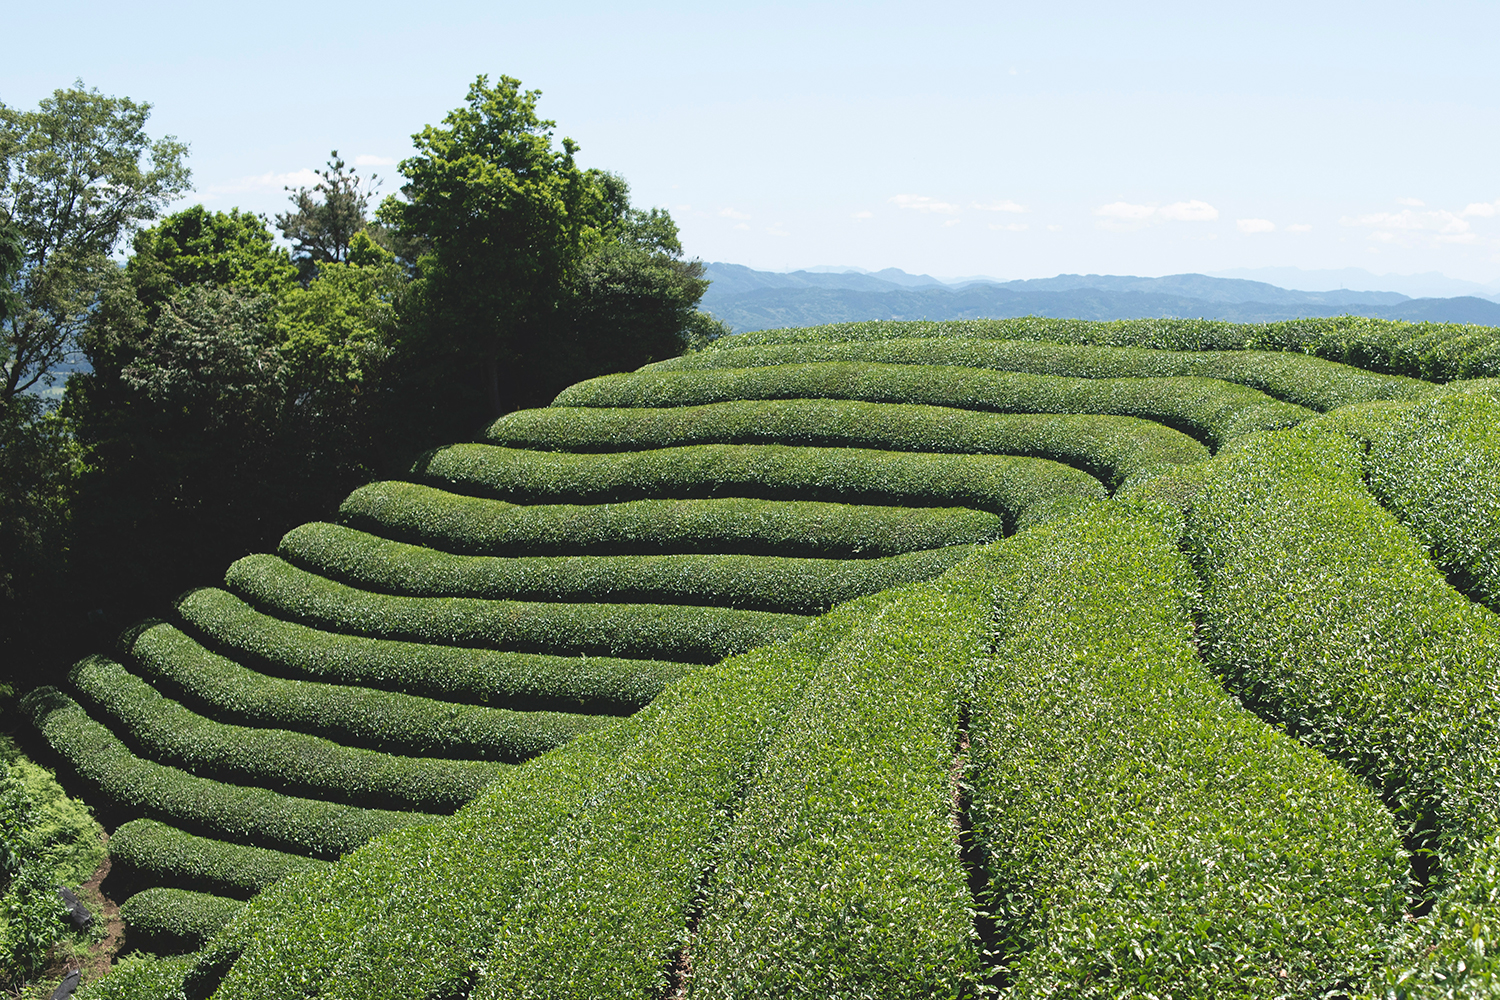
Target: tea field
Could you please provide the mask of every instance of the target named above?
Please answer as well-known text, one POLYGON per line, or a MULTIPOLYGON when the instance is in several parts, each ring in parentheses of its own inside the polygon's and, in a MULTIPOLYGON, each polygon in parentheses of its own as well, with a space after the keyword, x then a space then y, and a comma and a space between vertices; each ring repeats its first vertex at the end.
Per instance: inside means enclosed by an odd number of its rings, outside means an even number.
POLYGON ((549 407, 506 415, 478 438, 426 454, 403 481, 375 482, 174 605, 22 702, 34 745, 111 829, 112 881, 136 954, 78 993, 90 998, 456 998, 1480 997, 1500 990, 1500 329, 1342 319, 1250 326, 1198 321, 869 323, 735 335, 696 353, 568 387, 549 407))

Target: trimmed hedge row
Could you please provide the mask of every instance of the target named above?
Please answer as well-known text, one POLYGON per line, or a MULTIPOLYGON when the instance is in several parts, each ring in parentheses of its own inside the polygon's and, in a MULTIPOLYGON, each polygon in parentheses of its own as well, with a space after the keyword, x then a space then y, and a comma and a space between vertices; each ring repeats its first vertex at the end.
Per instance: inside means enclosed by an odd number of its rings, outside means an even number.
POLYGON ((819 614, 843 600, 939 574, 964 558, 970 547, 959 546, 873 559, 836 560, 737 555, 591 556, 506 558, 454 555, 381 538, 341 526, 314 522, 296 528, 282 538, 279 554, 299 567, 360 589, 407 595, 564 602, 599 601, 723 606, 798 614, 819 614))
POLYGON ((159 624, 141 631, 129 646, 132 662, 151 683, 225 721, 318 734, 345 744, 405 755, 512 762, 527 759, 568 742, 579 734, 607 723, 607 717, 549 712, 520 712, 458 704, 382 690, 269 677, 248 669, 205 648, 171 625, 159 624))
POLYGON ((80 660, 71 670, 68 680, 97 718, 121 734, 133 751, 154 761, 179 767, 196 775, 233 784, 255 785, 279 792, 368 807, 450 813, 468 801, 507 765, 489 762, 401 756, 353 748, 295 731, 227 725, 203 717, 168 699, 119 664, 97 655, 80 660))
POLYGON ((127 926, 128 944, 133 949, 161 954, 178 954, 197 950, 245 906, 241 900, 172 888, 151 888, 135 894, 121 904, 120 914, 127 926))
POLYGON ((426 598, 379 594, 357 589, 308 573, 277 557, 260 553, 237 560, 226 573, 226 584, 255 605, 313 626, 375 637, 440 644, 485 646, 537 652, 568 651, 587 655, 654 656, 681 662, 710 663, 753 647, 782 640, 806 624, 806 617, 767 612, 685 605, 523 602, 451 597, 426 598))
POLYGON ((1377 373, 1304 354, 1249 350, 1221 351, 1165 351, 1142 348, 943 337, 923 339, 782 344, 703 351, 645 366, 642 371, 682 371, 841 361, 856 361, 914 365, 949 365, 1057 376, 1093 378, 1147 378, 1187 376, 1217 379, 1248 386, 1278 399, 1318 411, 1370 400, 1421 398, 1434 392, 1434 385, 1421 380, 1377 373))
POLYGON ((998 414, 920 405, 816 399, 777 401, 737 401, 696 406, 621 409, 557 407, 519 411, 498 419, 486 432, 486 441, 501 446, 581 452, 616 451, 711 443, 859 447, 896 451, 1000 454, 1046 458, 1078 467, 1114 488, 1134 477, 1207 458, 1207 449, 1189 436, 1155 422, 1129 417, 1064 414, 998 414))
POLYGON ((998 515, 965 508, 916 508, 762 499, 658 499, 594 505, 516 505, 490 499, 455 494, 413 483, 378 481, 353 492, 339 509, 342 521, 383 536, 460 553, 497 556, 604 555, 679 553, 728 553, 830 558, 871 557, 993 540, 1004 533, 998 515))
POLYGON ((983 977, 971 890, 960 854, 959 782, 955 767, 962 702, 975 661, 987 648, 990 612, 985 554, 928 584, 903 588, 824 659, 790 722, 784 727, 726 837, 692 944, 692 995, 748 997, 971 997, 983 977))
POLYGON ((650 702, 667 685, 692 669, 692 665, 665 661, 515 653, 364 638, 323 631, 264 615, 233 595, 218 589, 202 588, 179 598, 176 611, 186 625, 211 645, 246 663, 278 676, 376 688, 444 700, 524 710, 600 714, 628 714, 650 702))
POLYGON ((765 344, 804 343, 939 337, 1034 341, 1187 351, 1227 351, 1255 349, 1304 353, 1366 369, 1435 381, 1500 376, 1500 329, 1459 324, 1394 321, 1344 316, 1324 319, 1303 319, 1265 324, 1242 324, 1200 319, 1147 319, 1104 322, 1030 317, 1002 320, 867 322, 738 334, 712 342, 705 352, 765 344))
POLYGON ((1454 393, 1414 407, 1393 422, 1388 432, 1374 439, 1366 459, 1370 489, 1421 539, 1458 588, 1495 611, 1500 611, 1500 400, 1482 393, 1454 393))
POLYGON ((283 795, 261 788, 239 786, 197 777, 172 767, 140 759, 129 752, 111 731, 89 717, 77 703, 55 688, 42 687, 28 694, 18 706, 51 748, 119 814, 152 817, 214 837, 319 857, 336 857, 393 828, 437 818, 423 813, 369 809, 283 795))
POLYGON ((1416 539, 1363 488, 1360 447, 1347 437, 1313 427, 1250 439, 1213 463, 1186 513, 1185 539, 1205 580, 1200 609, 1204 655, 1246 703, 1366 779, 1383 796, 1418 851, 1414 870, 1438 905, 1413 927, 1410 949, 1395 967, 1397 995, 1467 995, 1500 975, 1500 961, 1482 943, 1500 937, 1500 635, 1500 619, 1449 588, 1416 539))
POLYGON ((665 407, 702 405, 736 400, 835 399, 942 406, 984 411, 1060 414, 1103 414, 1150 419, 1176 428, 1215 448, 1245 433, 1294 425, 1313 415, 1313 410, 1280 401, 1249 387, 1215 379, 1180 377, 1141 379, 1061 377, 955 366, 853 362, 819 362, 746 368, 631 373, 603 376, 576 384, 555 397, 554 407, 665 407))
POLYGON ((753 493, 762 499, 798 499, 921 506, 964 506, 1002 515, 1008 531, 1038 523, 1079 501, 1106 496, 1102 483, 1083 472, 1048 460, 1002 456, 888 452, 867 449, 811 448, 765 445, 701 445, 604 455, 545 453, 463 443, 440 449, 420 461, 417 473, 463 490, 521 497, 545 497, 604 503, 667 494, 753 493))
POLYGON ((1017 537, 997 550, 994 589, 999 601, 995 652, 979 672, 970 731, 973 829, 987 877, 980 905, 994 923, 992 960, 1010 995, 1322 997, 1367 989, 1405 904, 1406 859, 1390 815, 1367 789, 1335 765, 1259 721, 1225 693, 1195 655, 1190 607, 1198 581, 1167 530, 1111 504, 1017 537))
POLYGON ((366 846, 338 867, 279 883, 251 901, 238 920, 206 949, 194 973, 195 995, 277 1000, 320 978, 337 974, 346 996, 463 996, 529 881, 568 858, 567 844, 593 845, 589 832, 595 823, 608 849, 573 856, 611 866, 621 880, 620 904, 588 916, 601 935, 589 958, 596 969, 620 962, 620 980, 644 985, 652 998, 660 995, 698 884, 712 859, 712 846, 731 806, 819 658, 885 598, 877 594, 842 606, 779 646, 765 647, 692 673, 639 713, 519 767, 454 816, 435 824, 398 831, 366 846), (621 949, 601 943, 625 939, 652 942, 621 949), (329 901, 311 914, 306 907, 308 897, 329 901), (640 901, 629 894, 650 887, 640 901))
POLYGON ((187 955, 161 957, 149 954, 131 954, 118 959, 105 977, 83 982, 74 996, 79 1000, 159 1000, 176 997, 194 957, 187 955))
POLYGON ((197 891, 244 900, 287 876, 322 869, 328 861, 192 835, 167 824, 148 819, 136 819, 119 826, 109 840, 109 852, 113 865, 110 875, 111 886, 119 882, 129 885, 149 884, 197 891))

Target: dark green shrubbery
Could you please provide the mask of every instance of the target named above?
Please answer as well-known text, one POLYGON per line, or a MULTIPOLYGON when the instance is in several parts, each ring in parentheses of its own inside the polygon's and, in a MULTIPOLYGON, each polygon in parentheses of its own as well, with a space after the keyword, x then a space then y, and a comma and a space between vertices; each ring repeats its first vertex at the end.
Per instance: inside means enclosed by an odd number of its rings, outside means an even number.
POLYGON ((554 407, 656 407, 693 406, 737 400, 838 399, 882 403, 917 404, 996 412, 1060 414, 1109 414, 1154 420, 1185 432, 1214 448, 1251 431, 1291 426, 1313 415, 1310 409, 1277 400, 1257 390, 1222 380, 1186 377, 1142 379, 1070 378, 956 366, 881 364, 862 362, 820 362, 765 367, 634 373, 599 377, 574 386, 557 396, 554 407))
POLYGON ((282 539, 281 556, 318 574, 364 590, 429 597, 469 597, 551 602, 595 601, 722 606, 799 614, 817 614, 844 600, 941 573, 965 557, 967 545, 872 559, 831 560, 745 555, 570 556, 505 558, 455 555, 385 539, 339 526, 314 522, 297 528, 282 539))
POLYGON ((605 455, 542 453, 469 443, 441 448, 420 463, 422 475, 453 490, 504 496, 517 500, 568 500, 601 504, 663 496, 751 495, 763 499, 815 500, 860 504, 969 507, 1003 516, 1008 531, 1040 522, 1077 501, 1104 497, 1103 484, 1086 473, 1048 460, 1002 456, 908 453, 846 448, 804 448, 773 445, 702 445, 605 455))
POLYGON ((940 338, 802 343, 738 347, 727 345, 648 365, 647 371, 680 371, 837 361, 856 361, 918 365, 951 365, 1057 376, 1096 378, 1152 378, 1186 376, 1218 379, 1248 386, 1281 400, 1320 411, 1374 399, 1419 398, 1434 391, 1429 383, 1399 376, 1385 375, 1303 354, 1274 351, 1165 351, 1134 347, 1113 347, 1018 340, 940 338))
POLYGON ((399 693, 352 686, 276 678, 257 673, 207 649, 174 627, 160 623, 136 635, 130 649, 132 665, 157 687, 226 721, 317 734, 341 743, 404 755, 499 761, 521 761, 566 743, 578 734, 609 722, 606 717, 555 712, 523 712, 454 703, 399 693))
POLYGON ((158 763, 171 764, 201 777, 360 806, 449 813, 468 801, 505 766, 487 762, 400 756, 342 746, 328 740, 289 730, 227 725, 201 716, 160 695, 153 687, 113 661, 97 656, 78 662, 68 679, 97 717, 119 733, 132 749, 158 763))
POLYGON ((770 500, 735 498, 642 500, 592 505, 548 504, 521 505, 456 494, 413 483, 378 482, 354 491, 339 510, 345 522, 382 536, 453 552, 496 556, 605 555, 683 553, 728 553, 830 558, 871 557, 992 540, 1004 532, 999 515, 965 508, 873 506, 797 500, 770 500))
POLYGON ((128 944, 133 949, 160 954, 175 954, 197 950, 226 924, 244 905, 242 901, 180 889, 159 887, 144 890, 127 899, 120 907, 120 913, 127 926, 128 944))
POLYGON ((203 588, 182 596, 176 608, 186 626, 215 648, 274 676, 377 688, 452 702, 487 705, 516 710, 627 714, 649 703, 664 687, 690 669, 692 665, 664 661, 520 653, 365 638, 314 629, 261 614, 235 596, 219 589, 203 588))
POLYGON ((307 573, 271 555, 252 555, 235 562, 225 576, 228 586, 257 606, 316 627, 375 637, 451 645, 472 645, 531 652, 566 652, 590 655, 652 657, 685 662, 710 663, 739 651, 783 639, 807 623, 803 616, 712 607, 654 604, 554 603, 447 597, 428 598, 387 595, 360 590, 307 573))
POLYGON ((1080 468, 1114 488, 1133 478, 1208 457, 1205 447, 1179 431, 1139 418, 1069 414, 998 414, 920 405, 820 399, 735 401, 697 406, 628 409, 555 407, 513 413, 491 425, 485 436, 490 443, 504 446, 582 452, 619 451, 712 443, 859 447, 899 451, 1013 455, 1047 458, 1080 468))
POLYGON ((100 795, 112 813, 121 818, 151 817, 229 840, 322 857, 336 857, 393 828, 435 818, 421 813, 367 809, 283 795, 268 790, 221 783, 131 755, 111 731, 90 718, 78 704, 54 688, 38 688, 24 698, 19 707, 58 756, 100 795))
POLYGON ((111 892, 116 885, 135 886, 146 884, 193 890, 236 899, 247 899, 284 877, 325 867, 328 861, 192 835, 156 820, 136 819, 119 826, 109 840, 109 850, 113 865, 110 875, 111 892))

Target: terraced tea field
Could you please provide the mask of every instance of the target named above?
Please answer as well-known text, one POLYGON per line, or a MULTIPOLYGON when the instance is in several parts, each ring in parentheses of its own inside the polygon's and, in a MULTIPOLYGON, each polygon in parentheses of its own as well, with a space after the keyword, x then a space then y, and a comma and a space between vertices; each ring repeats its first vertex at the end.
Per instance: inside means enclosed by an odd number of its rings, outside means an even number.
POLYGON ((699 353, 571 386, 549 407, 502 417, 479 439, 430 452, 404 481, 365 485, 326 523, 305 524, 227 573, 22 703, 36 737, 112 830, 113 881, 138 948, 180 957, 131 959, 81 996, 508 998, 512 997, 1483 996, 1498 982, 1493 940, 1500 927, 1500 330, 1343 321, 1249 327, 1188 321, 863 324, 738 335, 699 353))

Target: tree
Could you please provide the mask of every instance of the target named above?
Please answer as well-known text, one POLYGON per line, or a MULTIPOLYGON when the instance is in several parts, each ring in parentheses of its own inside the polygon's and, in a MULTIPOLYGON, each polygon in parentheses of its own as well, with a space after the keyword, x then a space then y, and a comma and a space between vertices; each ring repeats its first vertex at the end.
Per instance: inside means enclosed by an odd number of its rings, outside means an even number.
MULTIPOLYGON (((334 149, 324 170, 315 172, 321 180, 311 188, 285 189, 293 192, 291 199, 297 211, 277 215, 275 222, 283 237, 293 243, 293 255, 304 283, 312 280, 321 263, 348 263, 354 237, 372 226, 367 216, 369 201, 378 185, 378 177, 373 175, 365 181, 352 171, 334 149)), ((380 242, 377 224, 376 242, 380 242)))
POLYGON ((514 405, 525 343, 540 333, 563 295, 569 273, 580 259, 604 208, 600 191, 575 164, 576 143, 564 138, 560 152, 552 147, 553 122, 538 118, 535 107, 540 91, 522 91, 520 81, 504 76, 493 86, 481 75, 469 89, 467 105, 451 112, 440 127, 429 126, 413 137, 419 154, 400 163, 405 201, 386 199, 378 216, 405 237, 423 240, 427 249, 417 264, 428 329, 440 338, 425 345, 428 352, 450 352, 475 374, 490 416, 498 416, 514 405))
POLYGON ((81 81, 41 101, 36 111, 22 112, 0 104, 0 222, 15 228, 23 250, 21 266, 9 285, 20 302, 5 319, 0 362, 0 399, 8 400, 39 385, 52 385, 58 368, 75 352, 77 336, 95 303, 100 286, 114 266, 109 258, 124 237, 156 217, 170 201, 189 188, 189 171, 182 163, 187 147, 170 136, 152 141, 144 131, 151 105, 85 90, 81 81))

